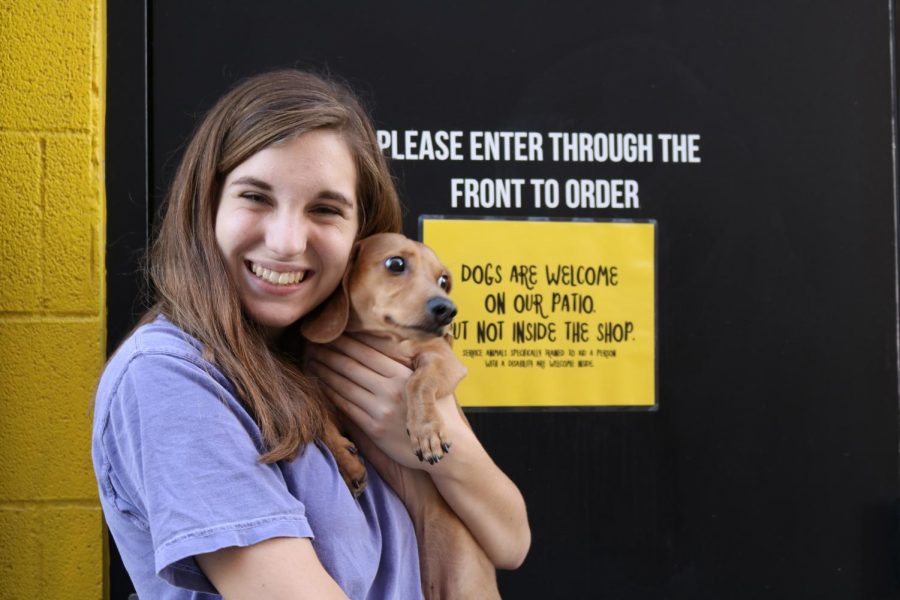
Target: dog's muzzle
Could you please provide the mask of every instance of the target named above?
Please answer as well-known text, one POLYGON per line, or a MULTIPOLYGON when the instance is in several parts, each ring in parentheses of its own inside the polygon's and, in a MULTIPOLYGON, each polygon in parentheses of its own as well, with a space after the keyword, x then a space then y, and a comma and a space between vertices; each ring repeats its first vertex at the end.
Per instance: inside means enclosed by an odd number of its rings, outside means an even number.
POLYGON ((437 325, 442 327, 451 323, 457 313, 456 306, 448 299, 440 296, 430 298, 426 304, 428 313, 437 325))

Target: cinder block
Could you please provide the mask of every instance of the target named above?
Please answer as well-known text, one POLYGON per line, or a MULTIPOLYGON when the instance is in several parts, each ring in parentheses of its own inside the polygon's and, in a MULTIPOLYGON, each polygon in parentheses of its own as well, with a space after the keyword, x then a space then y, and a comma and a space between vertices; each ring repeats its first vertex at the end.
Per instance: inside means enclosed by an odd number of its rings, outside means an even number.
POLYGON ((41 156, 40 141, 36 136, 0 132, 0 199, 0 292, 0 311, 32 311, 40 308, 41 290, 42 227, 41 216, 41 156))
POLYGON ((92 81, 94 66, 94 3, 89 1, 30 0, 3 3, 0 13, 0 31, 3 39, 0 54, 0 128, 25 129, 88 129, 95 118, 92 109, 92 81))
POLYGON ((45 309, 55 311, 99 314, 101 309, 102 244, 93 237, 101 229, 99 204, 103 201, 99 169, 94 161, 90 137, 86 135, 51 136, 45 141, 46 160, 44 230, 44 258, 43 262, 45 309))
POLYGON ((39 512, 34 508, 13 508, 0 506, 0 600, 19 600, 45 597, 40 592, 41 549, 40 544, 41 521, 39 512))
POLYGON ((98 319, 84 322, 34 322, 0 321, 0 454, 0 501, 75 499, 92 499, 98 497, 90 457, 91 409, 96 380, 104 364, 103 327, 98 319))
POLYGON ((41 598, 50 598, 61 600, 99 599, 103 597, 103 535, 102 514, 99 507, 60 507, 48 506, 43 509, 40 538, 41 546, 41 598))

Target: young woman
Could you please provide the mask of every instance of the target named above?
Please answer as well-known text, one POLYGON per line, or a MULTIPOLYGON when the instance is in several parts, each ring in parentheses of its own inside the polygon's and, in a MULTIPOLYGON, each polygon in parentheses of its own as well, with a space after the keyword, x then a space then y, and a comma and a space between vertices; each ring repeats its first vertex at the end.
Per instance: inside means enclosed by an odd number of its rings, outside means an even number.
POLYGON ((523 560, 531 539, 520 492, 490 459, 447 398, 441 406, 454 443, 452 455, 437 465, 421 464, 409 451, 400 392, 410 371, 381 352, 375 340, 344 338, 312 354, 310 377, 300 370, 298 322, 332 293, 342 277, 354 240, 374 233, 400 230, 400 207, 368 116, 345 87, 301 71, 281 71, 250 78, 225 95, 202 121, 186 151, 169 192, 164 220, 151 254, 151 273, 158 301, 107 364, 97 390, 93 434, 93 457, 104 515, 141 599, 232 598, 421 598, 416 542, 409 514, 436 487, 498 567, 514 568, 523 560), (327 395, 352 420, 357 444, 402 498, 371 468, 367 490, 357 501, 347 489, 328 450, 320 443, 327 395))

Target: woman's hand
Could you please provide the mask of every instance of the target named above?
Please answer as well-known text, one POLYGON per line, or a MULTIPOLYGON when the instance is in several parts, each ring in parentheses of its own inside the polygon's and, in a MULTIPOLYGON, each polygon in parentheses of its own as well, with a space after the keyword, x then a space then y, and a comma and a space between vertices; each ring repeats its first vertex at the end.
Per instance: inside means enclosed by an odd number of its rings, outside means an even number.
POLYGON ((345 335, 328 346, 310 347, 308 369, 324 383, 325 393, 378 448, 402 466, 427 472, 440 494, 465 524, 497 567, 514 569, 522 563, 530 545, 530 533, 524 501, 518 489, 493 462, 472 431, 452 396, 436 401, 453 449, 436 465, 421 462, 416 456, 406 432, 406 408, 403 397, 405 385, 412 372, 410 366, 383 353, 391 351, 392 342, 369 336, 359 336, 355 339, 345 335))
MULTIPOLYGON (((310 345, 307 351, 307 370, 322 380, 324 390, 329 399, 385 453, 393 460, 407 467, 421 469, 425 466, 416 456, 406 431, 406 407, 403 394, 406 383, 412 373, 410 366, 385 354, 391 341, 371 336, 359 335, 359 339, 345 335, 326 346, 310 345)), ((439 409, 445 419, 460 421, 453 397, 438 400, 439 409)))

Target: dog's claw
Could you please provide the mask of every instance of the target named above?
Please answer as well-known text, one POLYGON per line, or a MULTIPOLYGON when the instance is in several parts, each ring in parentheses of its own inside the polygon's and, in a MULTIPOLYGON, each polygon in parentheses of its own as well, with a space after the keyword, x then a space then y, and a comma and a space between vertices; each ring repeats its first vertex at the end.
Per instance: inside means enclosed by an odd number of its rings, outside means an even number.
POLYGON ((407 428, 411 432, 410 439, 416 456, 423 462, 433 465, 437 464, 449 453, 452 443, 444 440, 443 428, 440 422, 433 423, 429 421, 423 425, 415 423, 408 424, 407 428))
POLYGON ((367 473, 363 472, 362 476, 357 479, 351 480, 350 484, 352 487, 352 494, 354 498, 358 498, 364 492, 367 487, 367 473))
POLYGON ((351 445, 349 445, 348 447, 347 445, 347 450, 350 454, 354 455, 358 455, 358 450, 355 446, 351 445))

